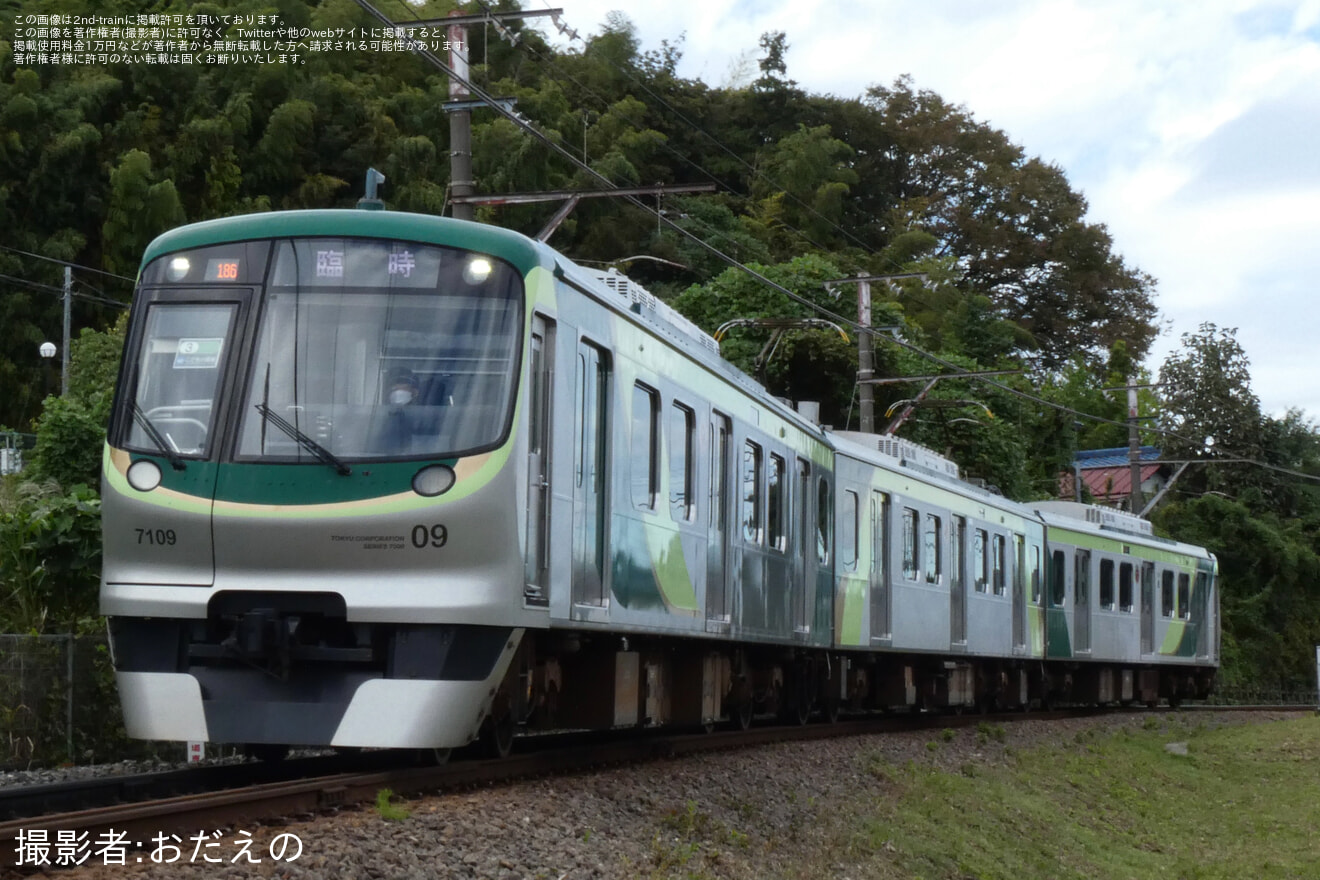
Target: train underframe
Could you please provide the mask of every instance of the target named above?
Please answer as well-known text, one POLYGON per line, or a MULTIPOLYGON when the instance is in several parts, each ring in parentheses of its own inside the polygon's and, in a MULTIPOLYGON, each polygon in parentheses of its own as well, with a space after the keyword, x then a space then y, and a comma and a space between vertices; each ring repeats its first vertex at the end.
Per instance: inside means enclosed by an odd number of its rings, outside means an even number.
POLYGON ((611 632, 445 625, 348 623, 337 595, 301 594, 292 610, 287 596, 232 593, 234 606, 223 615, 197 620, 117 618, 110 623, 127 725, 133 737, 247 743, 259 754, 290 744, 443 749, 481 738, 495 755, 506 754, 519 730, 748 726, 756 716, 801 723, 818 714, 831 721, 844 711, 994 711, 1058 705, 1153 704, 1205 697, 1213 684, 1214 668, 841 650, 611 632))
POLYGON ((720 722, 746 728, 757 715, 803 724, 816 713, 832 721, 842 712, 906 711, 1023 710, 1035 707, 1178 703, 1209 696, 1216 671, 1212 667, 1151 665, 1020 658, 984 658, 953 655, 847 651, 748 644, 732 646, 693 639, 539 630, 523 641, 494 703, 493 712, 529 729, 594 728, 673 725, 710 727, 720 722))

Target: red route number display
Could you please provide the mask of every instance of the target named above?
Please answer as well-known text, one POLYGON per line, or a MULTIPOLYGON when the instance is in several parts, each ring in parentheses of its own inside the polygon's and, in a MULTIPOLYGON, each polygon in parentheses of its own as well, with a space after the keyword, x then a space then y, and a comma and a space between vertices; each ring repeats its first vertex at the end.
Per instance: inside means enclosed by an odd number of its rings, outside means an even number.
POLYGON ((240 276, 240 261, 235 259, 212 259, 208 261, 204 281, 237 281, 240 276))

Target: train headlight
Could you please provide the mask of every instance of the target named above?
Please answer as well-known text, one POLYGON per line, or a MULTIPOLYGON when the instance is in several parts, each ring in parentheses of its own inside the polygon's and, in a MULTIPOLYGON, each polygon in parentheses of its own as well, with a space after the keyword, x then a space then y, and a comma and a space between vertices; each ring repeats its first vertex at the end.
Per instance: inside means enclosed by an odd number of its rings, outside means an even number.
POLYGON ((147 460, 138 460, 129 467, 126 474, 128 483, 136 490, 144 492, 151 491, 161 483, 162 473, 159 467, 154 462, 147 460))
POLYGON ((433 497, 443 494, 453 486, 456 478, 453 470, 445 465, 430 465, 423 468, 416 473, 412 481, 412 488, 420 495, 427 497, 433 497))
POLYGON ((474 285, 482 283, 488 279, 493 269, 491 261, 483 257, 474 257, 465 264, 463 271, 464 280, 469 284, 474 285))
POLYGON ((188 274, 191 267, 190 261, 187 257, 179 256, 170 260, 167 270, 167 276, 170 281, 182 281, 188 274))

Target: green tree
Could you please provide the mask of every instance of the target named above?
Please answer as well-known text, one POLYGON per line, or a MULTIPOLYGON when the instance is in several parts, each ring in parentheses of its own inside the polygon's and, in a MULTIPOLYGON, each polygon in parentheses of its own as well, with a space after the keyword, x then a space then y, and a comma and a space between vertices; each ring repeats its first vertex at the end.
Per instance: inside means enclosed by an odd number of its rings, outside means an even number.
MULTIPOLYGON (((1262 418, 1259 401, 1251 389, 1250 362, 1237 340, 1235 328, 1221 328, 1207 321, 1195 332, 1183 333, 1180 348, 1169 355, 1159 371, 1163 408, 1160 426, 1169 432, 1165 442, 1170 458, 1205 458, 1209 446, 1217 457, 1261 458, 1262 418)), ((1222 467, 1201 467, 1186 477, 1189 487, 1199 491, 1237 487, 1258 482, 1261 474, 1235 469, 1231 472, 1222 467)))

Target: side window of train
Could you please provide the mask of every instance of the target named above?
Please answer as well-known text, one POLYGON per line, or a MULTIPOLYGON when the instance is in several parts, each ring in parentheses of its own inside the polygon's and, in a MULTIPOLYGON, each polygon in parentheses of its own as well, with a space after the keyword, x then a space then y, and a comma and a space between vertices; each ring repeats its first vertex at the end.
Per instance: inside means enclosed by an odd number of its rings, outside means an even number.
POLYGON ((744 541, 759 545, 762 535, 761 529, 762 513, 761 477, 764 466, 762 448, 757 444, 749 440, 745 444, 741 472, 742 524, 744 541))
POLYGON ((1175 607, 1174 572, 1170 570, 1164 570, 1161 575, 1161 616, 1168 618, 1174 615, 1175 607))
POLYGON ((1090 604, 1090 550, 1077 550, 1074 559, 1075 568, 1074 587, 1074 598, 1076 606, 1085 606, 1090 604))
POLYGON ((988 551, 988 536, 986 531, 982 529, 975 529, 973 544, 973 570, 975 581, 975 589, 979 592, 987 592, 989 582, 988 551))
POLYGON ((787 490, 785 461, 781 456, 771 453, 767 487, 767 521, 768 547, 783 552, 786 548, 786 528, 785 505, 787 490))
POLYGON ((916 510, 909 508, 903 508, 903 574, 906 579, 914 581, 918 579, 919 542, 918 527, 919 514, 916 510))
POLYGON ((1120 610, 1131 613, 1133 605, 1133 574, 1134 568, 1131 563, 1121 563, 1119 571, 1119 602, 1120 610))
POLYGON ((1101 559, 1100 566, 1099 603, 1102 609, 1110 610, 1114 609, 1114 562, 1109 559, 1101 559))
POLYGON ((994 535, 992 541, 993 591, 995 595, 1004 595, 1006 587, 1006 541, 1004 535, 994 535))
POLYGON ((669 440, 670 483, 671 514, 675 521, 694 521, 696 517, 696 500, 693 490, 693 465, 695 454, 695 415, 692 409, 675 400, 670 413, 669 440))
POLYGON ((639 509, 655 510, 658 479, 657 457, 658 437, 658 395, 656 391, 640 383, 636 383, 633 390, 631 440, 631 484, 633 505, 639 509))
POLYGON ((847 569, 855 569, 858 559, 858 523, 859 501, 857 493, 851 490, 844 490, 842 520, 840 524, 839 539, 839 563, 847 569))
POLYGON ((1051 554, 1050 585, 1050 602, 1053 607, 1063 607, 1066 595, 1066 558, 1063 550, 1054 550, 1051 554))
POLYGON ((832 510, 829 484, 823 475, 818 481, 817 504, 817 550, 818 560, 821 565, 827 565, 830 560, 830 549, 832 545, 831 522, 832 510))
POLYGON ((940 553, 941 537, 941 519, 933 514, 927 514, 924 528, 922 550, 926 582, 932 584, 938 584, 941 576, 941 557, 940 553))
MULTIPOLYGON (((1190 616, 1190 577, 1185 573, 1180 573, 1179 577, 1178 606, 1177 612, 1179 617, 1187 620, 1190 616)), ((1207 577, 1202 573, 1198 573, 1198 586, 1203 585, 1207 577)))

